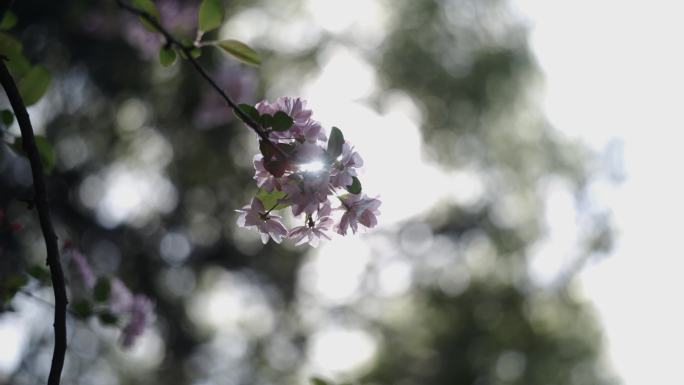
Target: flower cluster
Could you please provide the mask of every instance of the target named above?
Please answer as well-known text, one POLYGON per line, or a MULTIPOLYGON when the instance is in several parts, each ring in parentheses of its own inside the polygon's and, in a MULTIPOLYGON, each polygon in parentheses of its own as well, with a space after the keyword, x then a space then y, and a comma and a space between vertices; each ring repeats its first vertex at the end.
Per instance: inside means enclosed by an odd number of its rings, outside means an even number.
POLYGON ((76 301, 74 310, 78 316, 87 317, 96 314, 102 323, 121 326, 121 336, 120 340, 122 347, 127 348, 131 347, 135 341, 144 331, 152 319, 153 313, 153 304, 146 296, 132 293, 120 279, 116 278, 109 279, 96 276, 86 257, 67 242, 64 248, 64 255, 68 262, 68 271, 77 278, 77 282, 71 282, 72 289, 81 289, 83 298, 76 301), (91 297, 93 301, 85 299, 91 297))
POLYGON ((358 223, 370 229, 377 224, 378 209, 381 203, 379 199, 364 195, 357 173, 364 161, 352 145, 346 141, 340 129, 333 127, 328 134, 319 122, 312 119, 312 111, 306 108, 306 103, 299 98, 281 97, 274 102, 262 101, 254 106, 240 105, 241 110, 263 129, 269 140, 260 139, 259 145, 260 153, 254 156, 255 180, 259 190, 250 203, 239 210, 238 226, 257 229, 264 244, 271 238, 278 244, 285 238, 292 239, 297 245, 307 243, 316 248, 322 238, 330 239, 329 233, 333 230, 342 235, 346 235, 350 227, 353 233, 358 232, 358 223), (303 224, 288 230, 282 222, 282 217, 274 214, 274 210, 289 208, 296 218, 303 220, 303 224), (337 208, 332 206, 338 202, 337 208))

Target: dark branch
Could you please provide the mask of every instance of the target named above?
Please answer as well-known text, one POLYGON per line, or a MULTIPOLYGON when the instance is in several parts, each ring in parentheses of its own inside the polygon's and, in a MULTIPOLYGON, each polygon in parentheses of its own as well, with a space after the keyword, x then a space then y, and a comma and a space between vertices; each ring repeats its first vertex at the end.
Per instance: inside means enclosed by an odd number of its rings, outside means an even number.
POLYGON ((199 73, 219 94, 226 102, 238 117, 250 127, 258 136, 272 147, 281 156, 286 159, 287 155, 269 139, 267 134, 258 123, 242 110, 225 92, 211 77, 194 57, 192 52, 196 47, 183 44, 164 28, 156 18, 147 12, 131 5, 124 0, 115 0, 120 7, 142 18, 164 36, 167 45, 174 46, 181 51, 199 73))
POLYGON ((16 117, 21 132, 23 148, 29 160, 32 172, 34 190, 35 194, 34 200, 38 212, 40 224, 47 250, 47 263, 50 269, 55 301, 54 326, 55 342, 51 366, 47 385, 59 385, 67 346, 66 323, 67 296, 63 271, 61 265, 57 238, 51 221, 44 175, 40 157, 28 113, 15 83, 4 61, 0 59, 0 82, 6 93, 16 117))

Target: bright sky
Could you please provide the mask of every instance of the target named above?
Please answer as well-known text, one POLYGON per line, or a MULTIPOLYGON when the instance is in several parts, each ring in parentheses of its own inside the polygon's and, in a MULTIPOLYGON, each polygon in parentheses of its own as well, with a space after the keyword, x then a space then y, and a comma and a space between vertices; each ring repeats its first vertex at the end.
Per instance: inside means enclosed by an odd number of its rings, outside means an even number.
POLYGON ((594 198, 612 210, 619 234, 616 246, 609 258, 586 268, 581 276, 585 295, 591 299, 601 315, 609 344, 609 357, 625 385, 684 383, 684 374, 681 370, 681 351, 684 344, 684 326, 682 263, 680 223, 684 207, 681 199, 684 192, 680 168, 684 161, 684 154, 681 150, 681 130, 684 126, 681 103, 684 86, 684 55, 682 49, 684 3, 669 1, 599 1, 581 0, 573 2, 522 0, 517 2, 532 24, 531 44, 546 76, 546 111, 554 126, 571 137, 580 139, 600 153, 612 139, 623 141, 626 179, 619 187, 595 186, 594 198))

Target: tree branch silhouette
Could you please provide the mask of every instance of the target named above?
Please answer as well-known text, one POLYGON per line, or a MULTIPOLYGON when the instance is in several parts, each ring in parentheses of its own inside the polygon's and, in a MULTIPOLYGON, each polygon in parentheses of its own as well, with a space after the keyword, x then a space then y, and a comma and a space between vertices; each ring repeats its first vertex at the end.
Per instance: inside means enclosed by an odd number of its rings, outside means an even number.
POLYGON ((61 264, 57 239, 50 215, 44 173, 33 130, 27 110, 14 80, 7 67, 3 58, 0 62, 0 82, 7 95, 17 120, 21 133, 23 149, 28 158, 31 168, 35 195, 33 199, 39 216, 39 220, 47 251, 47 263, 49 267, 55 300, 54 325, 55 342, 50 371, 48 379, 48 385, 59 385, 64 362, 67 343, 66 326, 67 300, 65 281, 61 264))
POLYGON ((163 35, 168 46, 174 46, 179 49, 197 71, 226 102, 236 115, 252 129, 257 135, 277 152, 283 159, 287 159, 287 154, 279 147, 274 144, 268 137, 268 135, 263 129, 259 123, 241 109, 225 92, 217 83, 206 71, 192 54, 192 50, 199 47, 185 45, 176 38, 169 31, 163 27, 157 19, 149 13, 130 4, 125 0, 115 0, 119 7, 142 18, 163 35))

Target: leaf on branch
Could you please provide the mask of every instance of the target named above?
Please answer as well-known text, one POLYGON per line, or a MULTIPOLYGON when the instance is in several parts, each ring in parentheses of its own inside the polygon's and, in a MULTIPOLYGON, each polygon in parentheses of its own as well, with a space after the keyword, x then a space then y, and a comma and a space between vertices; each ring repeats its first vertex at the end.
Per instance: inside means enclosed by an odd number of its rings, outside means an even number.
POLYGON ((0 120, 5 127, 6 128, 8 128, 13 123, 14 119, 14 115, 12 111, 7 109, 4 109, 0 111, 0 120))
POLYGON ((214 44, 219 47, 232 56, 238 60, 244 63, 255 66, 259 66, 261 64, 261 60, 257 52, 247 45, 239 41, 230 39, 228 40, 222 40, 214 44))
POLYGON ((114 314, 108 311, 105 311, 98 314, 98 318, 101 323, 105 325, 116 325, 118 321, 118 317, 114 314))
POLYGON ((224 11, 220 0, 203 0, 200 5, 198 15, 199 29, 203 32, 208 32, 221 26, 224 16, 224 11))
POLYGON ((24 77, 32 68, 31 64, 25 56, 20 53, 12 57, 9 57, 9 61, 7 61, 7 66, 12 75, 17 79, 24 77))
POLYGON ((361 193, 362 189, 362 187, 360 181, 356 176, 352 177, 352 184, 346 187, 347 191, 353 194, 357 194, 361 193))
POLYGON ((272 209, 275 205, 275 210, 279 210, 287 207, 291 204, 281 203, 278 201, 283 198, 287 195, 286 193, 275 189, 273 191, 269 192, 260 188, 255 197, 260 200, 266 210, 272 209))
MULTIPOLYGON (((160 14, 155 4, 150 0, 132 0, 132 5, 140 10, 144 11, 155 19, 160 21, 160 14)), ((159 32, 155 27, 142 17, 139 18, 143 26, 148 30, 154 32, 159 32)))
MULTIPOLYGON (((44 136, 35 136, 35 143, 38 150, 42 166, 46 175, 51 174, 55 164, 55 156, 54 149, 44 136)), ((26 155, 23 146, 23 141, 21 137, 17 137, 12 145, 13 149, 19 154, 26 155)))
POLYGON ((269 114, 262 114, 260 118, 260 122, 263 128, 268 128, 272 127, 273 123, 273 116, 269 114))
POLYGON ((111 290, 111 284, 109 279, 104 277, 100 277, 97 281, 95 286, 93 290, 93 297, 96 302, 105 302, 109 298, 111 290))
POLYGON ((37 65, 32 67, 26 75, 19 80, 18 84, 18 88, 24 102, 27 107, 34 104, 40 100, 47 90, 51 81, 51 75, 43 65, 37 65))
POLYGON ((54 169, 55 163, 55 154, 54 150, 52 146, 45 137, 41 136, 36 136, 35 140, 44 170, 46 175, 50 175, 54 169))
POLYGON ((293 123, 293 119, 283 111, 277 111, 273 116, 273 121, 272 126, 273 130, 278 131, 286 131, 291 127, 293 123))
MULTIPOLYGON (((249 116, 254 122, 259 123, 260 121, 260 115, 257 109, 254 107, 248 104, 239 104, 238 106, 241 111, 245 114, 249 116)), ((250 124, 242 118, 237 112, 238 111, 234 111, 235 116, 247 124, 250 124)))
POLYGON ((18 40, 12 36, 4 32, 0 32, 0 54, 10 59, 10 61, 16 56, 21 55, 22 47, 22 43, 18 40))
POLYGON ((86 300, 81 298, 82 299, 76 299, 71 307, 73 312, 76 317, 83 319, 87 318, 92 315, 92 307, 90 303, 86 300))
POLYGON ((16 15, 12 12, 8 10, 6 10, 3 17, 0 21, 0 30, 8 30, 12 28, 16 25, 17 21, 17 19, 16 15))
POLYGON ((50 271, 46 268, 42 266, 38 265, 34 265, 27 269, 27 273, 31 276, 42 282, 46 282, 49 280, 50 276, 50 271))
POLYGON ((336 127, 333 127, 328 141, 327 152, 332 161, 336 160, 342 152, 342 148, 345 140, 343 135, 340 129, 336 127))
POLYGON ((160 48, 159 55, 159 60, 161 64, 163 67, 167 67, 171 65, 175 62, 177 56, 175 51, 173 48, 164 46, 160 48))
MULTIPOLYGON (((263 162, 264 168, 275 177, 281 177, 290 165, 289 161, 286 159, 282 159, 282 155, 273 147, 275 144, 260 140, 259 145, 260 151, 264 157, 263 162)), ((291 150, 286 144, 279 144, 278 148, 286 154, 291 150)))

